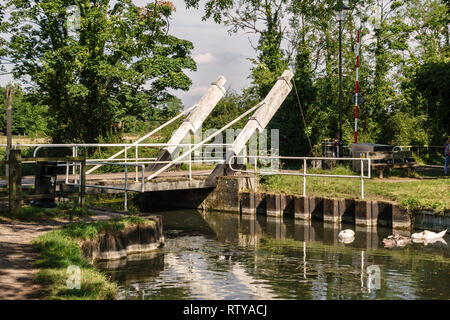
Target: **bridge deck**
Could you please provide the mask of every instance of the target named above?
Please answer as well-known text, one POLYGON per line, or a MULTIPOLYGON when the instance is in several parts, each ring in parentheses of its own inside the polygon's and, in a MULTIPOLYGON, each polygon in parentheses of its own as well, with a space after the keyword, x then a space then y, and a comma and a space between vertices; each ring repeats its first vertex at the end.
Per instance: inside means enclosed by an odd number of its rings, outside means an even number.
MULTIPOLYGON (((144 191, 155 191, 178 190, 188 189, 211 188, 216 186, 206 182, 206 178, 208 177, 212 170, 192 170, 192 179, 189 179, 189 171, 171 171, 165 172, 150 181, 146 181, 144 187, 144 191)), ((86 175, 87 192, 104 193, 114 192, 113 189, 88 187, 90 185, 124 187, 125 183, 124 178, 124 172, 118 173, 102 173, 86 175)), ((136 176, 134 170, 128 171, 128 188, 133 189, 138 191, 142 190, 142 173, 138 171, 138 182, 134 181, 136 176)), ((22 179, 22 187, 32 187, 35 183, 35 176, 24 176, 22 179)), ((57 183, 64 183, 66 179, 66 174, 57 176, 57 183)), ((150 176, 153 172, 149 171, 144 173, 145 177, 150 176)), ((73 175, 69 173, 69 182, 73 182, 73 175)), ((0 185, 6 185, 6 181, 1 179, 0 185)))

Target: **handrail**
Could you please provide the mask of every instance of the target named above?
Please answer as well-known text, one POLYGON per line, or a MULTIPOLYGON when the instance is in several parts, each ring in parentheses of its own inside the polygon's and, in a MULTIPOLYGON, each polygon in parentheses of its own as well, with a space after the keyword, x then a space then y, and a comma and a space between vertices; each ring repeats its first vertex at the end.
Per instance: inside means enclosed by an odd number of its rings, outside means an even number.
POLYGON ((348 178, 357 178, 361 179, 361 198, 364 199, 364 179, 371 179, 371 158, 342 158, 320 157, 300 157, 278 156, 235 156, 237 155, 230 157, 228 164, 231 170, 237 172, 247 173, 251 173, 255 174, 255 179, 256 181, 257 167, 257 159, 273 159, 278 160, 282 159, 289 160, 303 160, 303 173, 299 172, 265 171, 260 170, 259 175, 284 175, 303 176, 303 196, 306 196, 306 176, 319 177, 348 178), (346 161, 361 161, 361 175, 342 175, 320 174, 311 174, 306 172, 307 166, 306 160, 323 160, 346 161), (239 158, 254 158, 254 170, 244 170, 236 169, 232 167, 232 160, 239 158), (364 176, 364 168, 363 164, 364 160, 368 162, 368 174, 364 176))
MULTIPOLYGON (((115 162, 117 163, 105 162, 91 162, 91 164, 100 165, 105 165, 103 164, 112 165, 117 165, 124 166, 125 170, 124 175, 124 187, 111 186, 105 185, 99 185, 85 184, 85 187, 97 188, 102 189, 107 189, 124 191, 124 210, 127 211, 128 207, 127 208, 128 200, 128 192, 145 192, 145 164, 127 163, 121 163, 115 162), (141 189, 132 189, 128 188, 128 167, 133 167, 133 166, 141 168, 141 189)), ((69 183, 66 177, 66 184, 71 185, 80 185, 75 183, 69 183)))
MULTIPOLYGON (((194 105, 180 113, 176 116, 162 125, 137 140, 133 143, 132 142, 132 146, 136 146, 137 145, 142 141, 143 141, 162 129, 173 122, 179 118, 183 115, 198 107, 198 104, 194 104, 194 105)), ((113 159, 119 155, 127 151, 131 146, 130 147, 126 147, 122 150, 111 156, 109 159, 113 159)), ((98 165, 93 168, 87 171, 87 175, 88 174, 92 172, 101 166, 102 165, 98 165)))

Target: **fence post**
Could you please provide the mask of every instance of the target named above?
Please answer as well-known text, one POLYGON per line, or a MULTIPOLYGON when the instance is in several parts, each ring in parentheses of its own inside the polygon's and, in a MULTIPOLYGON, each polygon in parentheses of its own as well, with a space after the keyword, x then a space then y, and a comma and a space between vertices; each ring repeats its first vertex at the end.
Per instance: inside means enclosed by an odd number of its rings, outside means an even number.
POLYGON ((138 165, 137 167, 138 159, 138 145, 136 145, 135 150, 135 162, 136 166, 135 171, 135 181, 138 182, 138 165))
POLYGON ((85 156, 84 156, 82 161, 81 161, 80 184, 80 194, 79 203, 81 207, 84 207, 86 191, 86 160, 85 156))
POLYGON ((306 170, 307 162, 305 158, 304 157, 303 166, 303 196, 306 197, 306 170))
POLYGON ((142 173, 142 177, 141 192, 144 192, 145 190, 145 165, 141 165, 142 173))
POLYGON ((124 204, 124 211, 128 211, 128 197, 127 193, 128 183, 128 167, 129 166, 125 165, 125 183, 124 204))
POLYGON ((361 158, 361 199, 364 199, 364 169, 363 158, 361 158))
MULTIPOLYGON (((9 160, 9 156, 11 148, 12 142, 12 101, 11 86, 8 86, 6 90, 6 113, 7 137, 6 156, 6 160, 9 160)), ((6 164, 5 173, 7 175, 9 175, 9 171, 8 164, 6 164)))
POLYGON ((256 194, 257 190, 257 185, 258 181, 257 174, 257 156, 255 156, 254 165, 254 191, 256 194))
POLYGON ((192 154, 191 150, 192 146, 192 142, 189 146, 189 154, 190 152, 189 159, 189 179, 192 180, 192 154))
POLYGON ((9 157, 8 175, 9 185, 9 208, 11 213, 16 214, 20 209, 22 204, 21 195, 22 197, 21 174, 21 149, 17 150, 10 150, 9 157))
MULTIPOLYGON (((72 170, 72 174, 75 185, 77 183, 76 176, 76 168, 77 166, 75 162, 73 162, 72 170)), ((77 157, 78 155, 78 150, 76 146, 73 146, 72 149, 72 157, 77 157)))

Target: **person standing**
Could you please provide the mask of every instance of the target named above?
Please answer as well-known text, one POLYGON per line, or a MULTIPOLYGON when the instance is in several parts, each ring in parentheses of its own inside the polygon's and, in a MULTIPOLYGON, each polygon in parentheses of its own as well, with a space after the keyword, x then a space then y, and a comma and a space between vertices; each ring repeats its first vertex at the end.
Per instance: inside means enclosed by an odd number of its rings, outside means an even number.
POLYGON ((444 170, 444 174, 447 175, 448 171, 448 167, 450 159, 450 137, 449 137, 446 142, 444 146, 444 153, 445 159, 444 170))

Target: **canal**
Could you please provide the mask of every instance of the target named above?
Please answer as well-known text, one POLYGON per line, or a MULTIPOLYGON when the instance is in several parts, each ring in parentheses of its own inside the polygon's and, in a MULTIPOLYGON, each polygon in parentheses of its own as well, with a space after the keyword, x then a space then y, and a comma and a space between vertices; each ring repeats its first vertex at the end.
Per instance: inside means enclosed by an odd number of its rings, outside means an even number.
MULTIPOLYGON (((123 260, 96 264, 119 284, 119 299, 344 299, 450 299, 450 252, 447 244, 440 242, 429 244, 410 244, 405 248, 385 249, 380 241, 393 232, 387 228, 361 228, 345 224, 340 227, 315 221, 311 223, 286 218, 278 219, 261 216, 255 218, 220 212, 203 212, 195 210, 181 210, 157 213, 164 216, 164 230, 166 242, 164 248, 150 254, 132 255, 123 260), (346 227, 356 231, 355 240, 349 244, 343 244, 338 241, 338 232, 346 227)), ((444 240, 450 241, 448 234, 444 240)))

